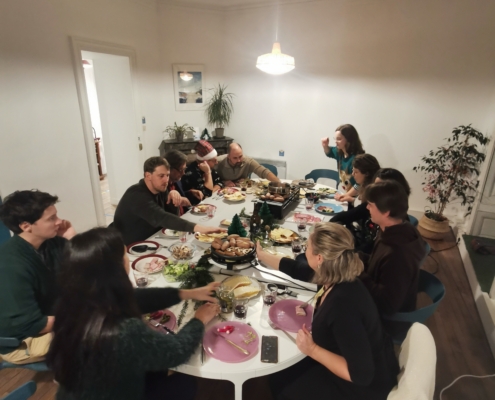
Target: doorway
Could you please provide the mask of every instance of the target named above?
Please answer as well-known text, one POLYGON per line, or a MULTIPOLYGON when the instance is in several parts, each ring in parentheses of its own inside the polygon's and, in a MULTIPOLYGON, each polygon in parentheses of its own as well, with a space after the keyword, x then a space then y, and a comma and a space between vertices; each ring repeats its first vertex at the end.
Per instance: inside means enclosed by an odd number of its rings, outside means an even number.
POLYGON ((140 116, 137 99, 137 94, 133 81, 133 73, 135 62, 135 54, 133 49, 111 44, 75 38, 72 38, 73 52, 83 126, 88 165, 90 173, 93 198, 98 225, 107 226, 113 219, 114 208, 128 187, 138 182, 142 175, 143 156, 140 133, 140 116))

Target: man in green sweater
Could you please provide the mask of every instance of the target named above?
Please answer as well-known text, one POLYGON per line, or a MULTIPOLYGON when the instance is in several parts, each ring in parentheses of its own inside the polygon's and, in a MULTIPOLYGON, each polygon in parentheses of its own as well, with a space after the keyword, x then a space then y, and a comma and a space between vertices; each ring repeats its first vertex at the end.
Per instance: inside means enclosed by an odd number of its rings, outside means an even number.
POLYGON ((205 234, 226 231, 217 227, 209 227, 195 224, 176 215, 177 209, 182 203, 182 196, 175 190, 169 191, 168 186, 170 171, 170 166, 167 160, 161 157, 152 157, 144 162, 144 178, 127 190, 119 202, 115 214, 113 226, 122 234, 125 245, 138 241, 145 240, 163 228, 186 232, 197 232, 205 234))
POLYGON ((54 319, 52 310, 57 294, 55 276, 57 272, 65 243, 76 234, 69 221, 58 219, 56 205, 58 197, 36 190, 16 191, 5 199, 5 203, 0 207, 0 218, 15 235, 0 246, 0 337, 13 337, 24 342, 18 349, 0 348, 1 358, 12 363, 22 364, 41 361, 48 351, 54 319))

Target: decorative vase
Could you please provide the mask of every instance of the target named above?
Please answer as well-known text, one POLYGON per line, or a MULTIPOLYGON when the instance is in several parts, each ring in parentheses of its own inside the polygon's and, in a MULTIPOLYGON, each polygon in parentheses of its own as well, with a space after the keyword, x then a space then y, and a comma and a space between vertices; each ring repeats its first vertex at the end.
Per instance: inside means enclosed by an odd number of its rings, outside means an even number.
POLYGON ((218 138, 224 137, 224 128, 215 128, 215 136, 218 138))
POLYGON ((178 142, 182 142, 184 138, 184 132, 176 132, 176 139, 178 142))
POLYGON ((450 229, 449 221, 446 217, 443 221, 437 221, 427 217, 426 215, 423 215, 418 224, 418 229, 423 237, 433 239, 438 239, 444 236, 450 229))

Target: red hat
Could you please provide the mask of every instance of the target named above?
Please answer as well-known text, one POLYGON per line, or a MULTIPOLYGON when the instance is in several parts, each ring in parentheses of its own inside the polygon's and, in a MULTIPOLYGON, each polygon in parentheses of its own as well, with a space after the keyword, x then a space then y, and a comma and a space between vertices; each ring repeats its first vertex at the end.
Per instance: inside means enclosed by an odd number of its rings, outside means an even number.
POLYGON ((195 150, 197 154, 197 160, 203 161, 205 160, 209 160, 214 158, 217 157, 217 152, 209 142, 204 140, 200 140, 195 147, 195 150))

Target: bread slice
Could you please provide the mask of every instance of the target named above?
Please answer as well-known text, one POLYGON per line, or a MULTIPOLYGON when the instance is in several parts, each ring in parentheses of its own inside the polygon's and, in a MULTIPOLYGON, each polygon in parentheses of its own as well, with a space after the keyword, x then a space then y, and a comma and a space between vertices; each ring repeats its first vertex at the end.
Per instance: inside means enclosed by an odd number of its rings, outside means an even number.
POLYGON ((246 276, 238 275, 240 276, 235 276, 226 280, 222 285, 224 288, 230 291, 234 290, 236 288, 244 286, 247 286, 251 284, 251 280, 246 276))
POLYGON ((241 287, 237 287, 234 291, 234 297, 237 298, 244 298, 248 297, 253 296, 259 293, 260 289, 252 286, 243 286, 241 287))

